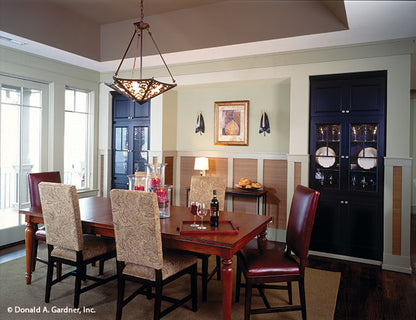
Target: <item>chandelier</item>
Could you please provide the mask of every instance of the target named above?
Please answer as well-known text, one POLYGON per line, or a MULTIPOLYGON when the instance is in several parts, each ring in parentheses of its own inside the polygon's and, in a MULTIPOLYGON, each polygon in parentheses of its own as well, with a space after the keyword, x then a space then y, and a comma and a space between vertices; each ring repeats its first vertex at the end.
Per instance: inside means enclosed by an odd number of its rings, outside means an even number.
POLYGON ((139 22, 134 23, 135 29, 132 37, 120 63, 113 77, 113 83, 105 83, 105 84, 116 91, 132 100, 142 104, 158 95, 162 94, 166 91, 171 89, 177 85, 155 41, 151 33, 149 24, 143 21, 144 16, 143 9, 143 0, 141 0, 141 18, 139 22), (159 55, 165 66, 172 80, 173 84, 164 83, 156 80, 154 78, 142 79, 142 72, 143 48, 143 32, 146 30, 156 48, 159 55), (118 73, 130 47, 135 38, 137 34, 137 43, 133 66, 131 79, 118 78, 118 73), (134 75, 138 50, 140 57, 139 61, 140 79, 134 79, 134 75))

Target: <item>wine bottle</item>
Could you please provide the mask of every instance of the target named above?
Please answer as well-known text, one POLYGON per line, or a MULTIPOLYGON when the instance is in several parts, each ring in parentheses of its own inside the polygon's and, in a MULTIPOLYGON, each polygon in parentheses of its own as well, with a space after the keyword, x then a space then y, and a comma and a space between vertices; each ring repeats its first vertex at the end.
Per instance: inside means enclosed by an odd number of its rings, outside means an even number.
POLYGON ((213 190, 213 197, 210 203, 210 225, 214 227, 218 227, 219 219, 219 203, 216 196, 216 190, 213 190))

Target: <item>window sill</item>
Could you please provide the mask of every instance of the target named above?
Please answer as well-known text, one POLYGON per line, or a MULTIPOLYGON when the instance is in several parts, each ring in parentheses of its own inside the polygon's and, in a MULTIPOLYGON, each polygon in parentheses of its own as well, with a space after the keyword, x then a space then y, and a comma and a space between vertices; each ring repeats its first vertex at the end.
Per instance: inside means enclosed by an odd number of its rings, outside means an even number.
POLYGON ((96 196, 98 195, 98 190, 94 189, 85 189, 77 191, 79 199, 80 198, 84 198, 96 196))

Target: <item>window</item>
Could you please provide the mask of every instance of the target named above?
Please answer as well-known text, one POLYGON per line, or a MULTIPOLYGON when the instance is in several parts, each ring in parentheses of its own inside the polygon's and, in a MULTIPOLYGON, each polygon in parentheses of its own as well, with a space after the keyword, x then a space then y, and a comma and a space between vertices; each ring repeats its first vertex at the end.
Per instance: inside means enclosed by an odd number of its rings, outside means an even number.
POLYGON ((17 214, 14 210, 28 207, 30 202, 28 190, 27 178, 27 174, 31 172, 39 172, 41 167, 42 113, 46 93, 47 89, 39 83, 33 84, 23 80, 17 81, 14 79, 5 79, 8 84, 0 83, 0 199, 0 211, 1 215, 0 224, 0 230, 8 229, 13 231, 19 224, 23 223, 23 217, 17 214))
POLYGON ((90 131, 91 127, 89 93, 78 89, 66 88, 65 93, 65 120, 64 143, 64 183, 75 185, 78 190, 82 189, 90 188, 89 173, 91 169, 89 165, 91 136, 90 131))

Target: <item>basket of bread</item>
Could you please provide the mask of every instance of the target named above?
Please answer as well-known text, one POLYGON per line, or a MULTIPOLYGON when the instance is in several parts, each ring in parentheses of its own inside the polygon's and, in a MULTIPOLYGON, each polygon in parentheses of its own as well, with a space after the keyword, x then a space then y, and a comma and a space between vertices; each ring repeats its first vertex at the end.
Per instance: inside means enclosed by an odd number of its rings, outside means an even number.
POLYGON ((241 178, 239 181, 239 183, 235 185, 238 188, 245 190, 257 190, 263 187, 262 186, 260 183, 256 182, 252 182, 250 179, 246 178, 241 178))

